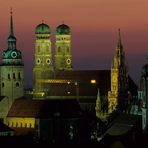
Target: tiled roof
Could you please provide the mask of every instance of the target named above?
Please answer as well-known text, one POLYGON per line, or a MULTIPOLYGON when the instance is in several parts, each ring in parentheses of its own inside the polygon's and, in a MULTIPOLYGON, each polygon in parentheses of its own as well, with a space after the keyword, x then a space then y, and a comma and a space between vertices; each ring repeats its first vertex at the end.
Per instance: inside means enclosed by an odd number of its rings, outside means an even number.
POLYGON ((117 136, 125 134, 131 130, 137 123, 137 122, 141 121, 141 116, 139 115, 121 114, 119 115, 118 116, 115 120, 114 119, 112 126, 105 132, 113 136, 117 136))
POLYGON ((64 118, 77 117, 81 112, 80 106, 76 100, 63 100, 65 99, 60 100, 56 99, 57 100, 32 100, 22 99, 18 99, 17 101, 16 99, 9 111, 7 117, 25 117, 42 118, 51 118, 55 116, 59 116, 64 118))
POLYGON ((37 117, 38 114, 43 104, 43 101, 37 100, 33 101, 33 100, 22 99, 18 99, 16 100, 15 100, 10 109, 8 113, 8 118, 9 116, 14 117, 37 117))
MULTIPOLYGON (((48 80, 53 81, 60 80, 65 82, 63 83, 57 83, 45 82, 46 84, 44 85, 50 85, 48 93, 45 95, 47 96, 51 98, 52 98, 52 96, 61 96, 68 96, 66 97, 75 96, 79 96, 80 99, 90 99, 93 97, 96 101, 97 92, 98 94, 98 89, 99 87, 100 95, 103 96, 107 96, 109 91, 111 90, 111 77, 110 70, 79 70, 75 71, 65 71, 55 72, 54 74, 54 78, 48 80), (96 82, 94 85, 93 83, 92 85, 91 80, 95 80, 96 82)), ((132 95, 136 95, 137 93, 137 87, 133 80, 132 80, 130 76, 129 77, 129 90, 131 91, 132 95)))

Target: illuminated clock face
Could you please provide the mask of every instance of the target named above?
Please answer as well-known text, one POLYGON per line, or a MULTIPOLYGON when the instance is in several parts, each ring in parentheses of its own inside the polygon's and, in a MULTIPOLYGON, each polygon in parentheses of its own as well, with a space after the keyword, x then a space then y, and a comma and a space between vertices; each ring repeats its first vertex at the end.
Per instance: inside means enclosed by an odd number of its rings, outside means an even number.
POLYGON ((11 56, 12 58, 16 58, 17 56, 17 52, 13 51, 11 54, 11 56))
POLYGON ((40 58, 37 58, 36 63, 38 64, 42 63, 41 62, 40 58))
POLYGON ((46 59, 46 63, 49 64, 51 64, 51 60, 50 59, 46 59))
POLYGON ((66 62, 68 65, 71 64, 71 59, 67 59, 66 62))

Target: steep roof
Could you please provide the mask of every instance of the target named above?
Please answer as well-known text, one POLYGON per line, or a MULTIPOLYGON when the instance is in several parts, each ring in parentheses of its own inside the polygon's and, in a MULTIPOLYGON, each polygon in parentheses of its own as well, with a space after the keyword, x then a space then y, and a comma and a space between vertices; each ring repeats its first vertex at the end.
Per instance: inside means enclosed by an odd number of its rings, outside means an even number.
POLYGON ((139 115, 121 114, 113 121, 113 122, 112 126, 105 132, 108 133, 108 134, 113 136, 117 136, 125 134, 131 130, 135 125, 136 127, 137 122, 141 121, 141 116, 139 115))
MULTIPOLYGON (((109 70, 77 70, 73 71, 64 71, 54 72, 53 77, 52 79, 45 78, 42 83, 45 83, 45 85, 50 85, 49 88, 49 90, 46 95, 49 98, 59 97, 60 99, 62 96, 67 97, 72 97, 76 98, 78 95, 82 102, 82 100, 91 100, 96 99, 98 91, 98 87, 99 89, 101 97, 102 96, 107 96, 109 91, 111 90, 111 71, 109 70), (91 81, 95 81, 95 83, 91 83, 91 81)), ((137 87, 133 80, 132 80, 130 76, 129 77, 129 90, 131 91, 132 95, 136 95, 137 93, 137 87)))
POLYGON ((71 118, 79 116, 79 115, 81 112, 81 111, 80 107, 77 101, 73 99, 67 100, 57 100, 59 99, 53 100, 34 100, 20 99, 16 99, 13 104, 8 113, 7 117, 20 117, 44 118, 51 118, 57 116, 59 116, 63 118, 71 118))
POLYGON ((75 71, 64 71, 56 72, 54 75, 53 81, 56 80, 65 80, 65 83, 50 83, 50 90, 47 95, 50 96, 77 96, 75 95, 84 96, 96 96, 98 91, 98 87, 100 90, 100 94, 103 96, 107 94, 110 89, 110 70, 79 70, 75 71), (95 80, 96 83, 91 83, 91 80, 95 80))

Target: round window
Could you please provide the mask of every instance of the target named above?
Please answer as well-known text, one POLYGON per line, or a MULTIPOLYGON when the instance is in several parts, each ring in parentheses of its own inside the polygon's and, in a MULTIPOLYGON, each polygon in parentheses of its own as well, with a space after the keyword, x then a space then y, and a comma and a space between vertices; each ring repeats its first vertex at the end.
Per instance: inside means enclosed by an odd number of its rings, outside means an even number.
POLYGON ((50 64, 51 62, 50 58, 49 60, 48 58, 46 61, 47 64, 50 64))
POLYGON ((71 64, 71 60, 69 59, 68 58, 66 62, 68 63, 66 64, 71 64))
POLYGON ((36 61, 37 64, 40 64, 41 62, 42 61, 38 58, 36 61))
POLYGON ((17 56, 17 54, 14 50, 11 54, 12 59, 13 58, 16 58, 17 56))

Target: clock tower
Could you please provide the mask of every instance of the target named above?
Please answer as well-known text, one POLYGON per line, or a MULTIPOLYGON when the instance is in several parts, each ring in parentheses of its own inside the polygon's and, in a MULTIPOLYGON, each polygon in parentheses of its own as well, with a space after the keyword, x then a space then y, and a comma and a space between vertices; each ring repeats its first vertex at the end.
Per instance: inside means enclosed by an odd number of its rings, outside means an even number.
POLYGON ((113 61, 111 68, 111 91, 108 92, 108 113, 111 113, 116 110, 120 108, 123 112, 124 109, 125 111, 127 106, 127 101, 128 77, 128 68, 125 61, 125 55, 121 40, 120 30, 119 28, 118 34, 118 38, 113 61))
POLYGON ((66 24, 62 24, 58 26, 56 30, 56 41, 55 58, 55 70, 72 70, 72 62, 71 45, 71 32, 69 26, 65 25, 66 24))
POLYGON ((48 25, 42 22, 42 23, 37 26, 35 30, 36 39, 35 42, 35 65, 33 70, 34 86, 33 90, 34 98, 34 99, 45 98, 45 95, 49 88, 47 83, 43 83, 43 81, 45 81, 49 79, 52 75, 53 70, 52 63, 51 43, 50 37, 50 33, 51 33, 50 29, 48 25))
POLYGON ((1 69, 0 75, 1 91, 1 96, 3 96, 7 98, 8 100, 8 111, 15 99, 22 97, 24 94, 24 64, 23 64, 21 51, 17 50, 16 43, 16 37, 14 36, 13 27, 13 23, 12 10, 11 8, 10 23, 10 33, 8 38, 7 41, 8 46, 6 50, 3 51, 2 56, 2 63, 0 67, 1 69))

